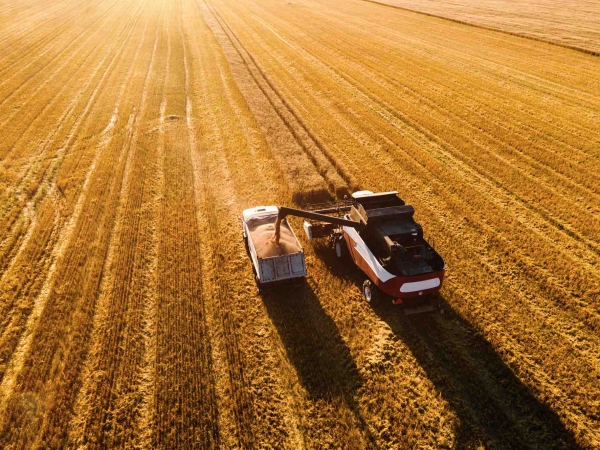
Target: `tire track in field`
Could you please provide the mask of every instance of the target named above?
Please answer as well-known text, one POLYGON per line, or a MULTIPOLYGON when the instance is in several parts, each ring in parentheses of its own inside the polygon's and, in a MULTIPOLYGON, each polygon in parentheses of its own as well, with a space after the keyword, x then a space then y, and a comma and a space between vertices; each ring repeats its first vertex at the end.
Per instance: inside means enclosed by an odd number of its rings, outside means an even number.
MULTIPOLYGON (((588 261, 580 260, 580 263, 582 263, 584 267, 589 267, 589 264, 586 262, 588 261)), ((570 254, 565 253, 565 257, 570 258, 572 259, 574 256, 570 254)), ((359 88, 357 87, 356 83, 352 83, 352 84, 356 90, 357 89, 359 90, 356 92, 361 92, 359 88)), ((363 92, 362 95, 368 98, 369 98, 369 93, 367 93, 363 92)), ((330 66, 330 70, 333 70, 333 75, 335 76, 337 72, 332 68, 330 66)), ((528 222, 524 222, 524 220, 522 223, 527 226, 530 227, 530 225, 528 222)), ((559 228, 557 231, 560 233, 563 231, 559 228)), ((564 252, 564 249, 560 248, 559 251, 564 252)), ((500 206, 504 206, 504 203, 500 202, 501 203, 500 206)), ((322 64, 322 62, 319 63, 322 64)), ((592 256, 590 255, 589 255, 590 257, 592 256)), ((587 258, 588 260, 590 259, 588 258, 587 258)), ((418 141, 417 144, 418 146, 418 141)), ((538 230, 533 230, 536 231, 538 230)))
MULTIPOLYGON (((22 57, 2 70, 6 70, 11 68, 23 60, 27 60, 27 63, 18 67, 18 70, 11 74, 5 75, 0 69, 0 76, 4 77, 0 83, 0 89, 11 82, 18 74, 35 64, 35 69, 31 75, 24 78, 19 79, 20 84, 14 87, 12 91, 7 91, 0 102, 0 106, 4 105, 11 97, 15 95, 34 77, 47 74, 41 72, 66 53, 73 53, 71 46, 91 29, 95 24, 103 19, 110 20, 109 12, 119 3, 115 2, 93 20, 85 29, 73 36, 68 34, 63 37, 59 38, 51 36, 49 38, 53 39, 49 47, 32 58, 30 52, 23 52, 22 57), (57 53, 53 55, 46 62, 42 58, 52 49, 59 44, 66 44, 57 53)), ((68 31, 73 27, 71 18, 67 16, 66 22, 65 26, 56 30, 59 37, 64 31, 68 31)), ((103 3, 109 0, 102 0, 103 3)))
MULTIPOLYGON (((147 319, 146 306, 155 304, 152 287, 156 288, 154 281, 155 273, 152 269, 152 255, 156 258, 155 242, 156 238, 155 216, 155 203, 158 190, 161 184, 156 157, 159 150, 149 141, 157 135, 149 130, 140 133, 141 124, 153 123, 153 112, 158 113, 158 106, 153 99, 150 111, 147 104, 149 91, 154 87, 157 54, 162 30, 162 9, 156 18, 153 47, 143 80, 133 80, 130 85, 142 84, 141 98, 135 114, 134 132, 131 144, 132 149, 126 169, 120 197, 121 201, 104 271, 107 275, 103 278, 92 332, 90 353, 82 377, 84 384, 77 398, 74 416, 70 426, 69 441, 75 445, 90 444, 102 448, 128 447, 133 444, 135 431, 132 426, 140 418, 140 407, 136 405, 143 400, 145 390, 140 385, 148 387, 142 374, 144 351, 152 338, 143 325, 147 319)), ((161 84, 159 75, 155 85, 161 84)))
MULTIPOLYGON (((97 95, 113 64, 122 48, 122 45, 120 50, 115 53, 100 78, 78 119, 74 124, 59 150, 62 156, 66 149, 70 147, 71 143, 76 136, 80 125, 84 123, 95 102, 97 95)), ((86 86, 82 89, 71 103, 70 107, 74 108, 78 99, 92 84, 98 71, 110 55, 116 44, 113 43, 93 72, 86 86)), ((47 187, 47 191, 51 193, 56 193, 56 186, 52 179, 48 179, 45 183, 52 183, 47 187)), ((57 170, 53 170, 50 174, 54 175, 57 170)), ((37 197, 37 191, 33 197, 37 197)), ((10 268, 12 264, 7 265, 10 268)), ((23 248, 22 246, 19 250, 23 248)))
MULTIPOLYGON (((456 66, 460 60, 464 63, 458 66, 461 68, 473 66, 473 58, 469 59, 469 55, 454 48, 447 48, 442 45, 413 37, 409 42, 413 45, 434 46, 437 52, 428 52, 428 57, 437 61, 441 67, 451 64, 456 66), (437 54, 442 55, 449 51, 461 56, 455 60, 441 57, 436 57, 437 54)), ((384 38, 390 43, 398 48, 407 49, 407 54, 410 54, 412 49, 409 44, 403 44, 404 40, 409 38, 405 34, 387 26, 382 25, 383 29, 389 33, 394 33, 395 39, 391 37, 385 37, 385 33, 381 33, 377 38, 384 38)), ((346 26, 354 26, 357 31, 364 32, 364 27, 373 27, 373 22, 361 16, 353 16, 353 21, 360 21, 363 26, 353 25, 347 21, 342 23, 346 26)), ((489 67, 485 75, 487 77, 493 77, 499 80, 506 80, 506 76, 499 75, 496 66, 490 70, 489 67)), ((333 33, 336 29, 330 25, 332 20, 331 14, 325 14, 321 13, 321 21, 330 27, 329 31, 333 33)), ((578 136, 578 140, 585 139, 592 139, 587 136, 593 135, 590 129, 586 129, 584 134, 578 136)), ((543 111, 536 109, 536 115, 544 116, 548 113, 556 113, 557 110, 543 111)), ((402 54, 400 55, 390 55, 390 61, 406 56, 402 54)), ((555 124, 556 119, 547 119, 546 122, 555 124)), ((478 90, 482 89, 486 91, 485 86, 479 85, 478 90)), ((460 93, 466 95, 469 93, 464 91, 460 93)), ((319 13, 318 9, 314 9, 313 12, 319 13)), ((577 124, 570 123, 570 125, 576 126, 577 124)), ((338 21, 343 19, 338 16, 338 21)), ((488 62, 489 58, 483 60, 488 62)), ((561 129, 564 135, 565 130, 561 129)), ((352 36, 352 34, 347 34, 347 36, 352 36)))
MULTIPOLYGON (((29 390, 36 384, 34 373, 29 373, 30 377, 26 377, 24 373, 20 373, 24 360, 23 356, 27 354, 31 356, 35 355, 39 359, 46 358, 43 351, 37 351, 33 353, 29 351, 29 346, 33 344, 40 346, 40 344, 47 345, 48 342, 32 341, 33 334, 39 334, 40 330, 34 330, 37 319, 43 311, 47 317, 50 313, 47 309, 46 304, 50 297, 61 291, 57 291, 57 286, 52 282, 58 264, 64 265, 65 261, 64 255, 57 264, 56 258, 50 269, 50 272, 45 281, 40 297, 37 298, 33 313, 29 317, 25 332, 13 357, 10 369, 10 376, 5 376, 2 385, 2 391, 4 399, 9 395, 14 401, 12 406, 17 406, 19 399, 10 393, 15 383, 15 377, 19 374, 20 383, 20 391, 25 393, 29 390), (31 387, 29 389, 22 384, 25 382, 31 387)), ((95 158, 90 168, 80 196, 69 224, 64 228, 60 239, 58 245, 55 250, 62 254, 66 246, 71 244, 73 239, 67 236, 74 233, 74 225, 79 219, 84 203, 83 199, 88 190, 89 185, 96 168, 97 163, 101 163, 98 159, 100 152, 98 151, 95 158)), ((114 55, 105 74, 110 72, 118 54, 122 50, 135 26, 131 25, 127 38, 123 40, 120 50, 114 55)), ((76 270, 77 265, 73 266, 68 266, 69 270, 60 274, 64 277, 68 276, 69 272, 76 270)), ((21 429, 21 439, 28 439, 32 437, 27 435, 27 429, 21 429)), ((6 427, 8 418, 4 417, 4 431, 3 436, 6 437, 7 428, 6 427)), ((41 369, 41 364, 35 364, 33 367, 37 370, 41 369)), ((103 182, 99 189, 105 189, 106 185, 103 182)), ((11 414, 17 414, 17 410, 13 409, 11 414)), ((101 83, 96 88, 96 93, 103 83, 101 83)), ((122 157, 120 167, 124 165, 122 157)), ((101 223, 96 223, 96 227, 101 226, 101 223)), ((61 353, 53 355, 56 358, 61 353)), ((54 420, 60 420, 55 415, 54 420)), ((55 329, 51 331, 56 335, 55 329)), ((46 318, 51 320, 52 316, 46 318)), ((55 358, 53 364, 57 363, 55 358)), ((93 98, 89 100, 92 103, 93 98)), ((48 363, 52 362, 46 359, 48 363)), ((21 398, 25 400, 26 396, 21 398)), ((6 405, 8 402, 2 402, 6 405)), ((88 284, 89 287, 94 286, 88 284)), ((138 17, 134 22, 137 22, 138 17)))
MULTIPOLYGON (((36 44, 31 45, 29 49, 19 49, 17 53, 21 56, 9 64, 0 69, 0 77, 3 77, 3 81, 0 84, 0 88, 6 84, 14 77, 40 60, 55 47, 63 43, 58 37, 65 31, 72 27, 72 18, 68 15, 64 16, 63 23, 59 25, 52 21, 53 26, 50 32, 37 40, 36 44), (25 59, 29 61, 25 64, 20 66, 15 72, 8 76, 6 74, 11 69, 25 59), (31 53, 36 53, 35 58, 31 58, 31 53), (52 42, 48 47, 47 43, 48 39, 52 42), (38 51, 44 47, 43 51, 38 51)), ((116 3, 112 3, 114 4, 103 13, 91 24, 87 28, 92 25, 104 15, 108 13, 116 3)), ((49 64, 58 56, 65 52, 62 50, 48 61, 48 64, 44 65, 41 69, 45 68, 49 64)), ((87 30, 83 30, 79 35, 69 41, 65 48, 69 46, 73 40, 77 38, 87 30)), ((101 0, 99 6, 108 0, 101 0)), ((39 72, 40 68, 38 66, 37 71, 39 72)), ((8 54, 6 58, 8 61, 8 54)))
MULTIPOLYGON (((82 65, 76 67, 71 77, 64 82, 59 90, 53 90, 51 83, 57 75, 61 75, 70 62, 80 54, 71 48, 70 55, 65 62, 60 65, 56 70, 49 75, 44 74, 43 82, 38 86, 29 94, 21 107, 16 111, 0 124, 0 130, 4 130, 8 126, 12 125, 16 127, 20 126, 23 121, 23 115, 21 110, 35 99, 38 93, 48 86, 47 90, 52 92, 51 97, 36 114, 27 112, 32 117, 19 134, 18 132, 19 128, 13 129, 10 134, 11 129, 6 133, 10 135, 14 133, 16 136, 11 143, 7 143, 3 145, 1 157, 4 161, 10 159, 11 154, 14 149, 15 145, 31 127, 35 121, 49 109, 53 102, 69 85, 69 81, 75 76, 82 65), (21 115, 21 120, 15 126, 15 117, 21 115)), ((82 44, 80 48, 84 48, 87 43, 98 33, 103 30, 100 26, 96 31, 87 38, 82 44)), ((20 91, 20 87, 3 100, 0 104, 1 106, 20 91)), ((64 49, 65 53, 69 48, 64 49)))
MULTIPOLYGON (((409 41, 417 45, 422 45, 437 51, 430 53, 430 57, 434 56, 436 53, 443 54, 450 52, 459 57, 456 61, 462 60, 465 65, 472 65, 472 60, 475 59, 480 63, 477 67, 488 69, 483 74, 487 78, 493 78, 499 81, 506 80, 505 71, 501 69, 506 68, 506 72, 515 71, 522 73, 526 76, 526 72, 515 69, 505 66, 489 57, 485 58, 467 53, 438 43, 433 43, 426 40, 414 37, 409 41)), ((569 126, 579 130, 577 136, 578 140, 584 139, 596 144, 598 143, 589 136, 593 136, 592 130, 588 128, 583 128, 578 124, 568 121, 569 126)), ((557 110, 543 111, 536 109, 534 104, 533 108, 536 116, 549 117, 545 122, 557 126, 554 119, 559 118, 564 121, 566 120, 560 116, 556 116, 557 110)), ((587 106, 591 111, 595 111, 597 103, 598 97, 588 92, 583 92, 592 103, 587 106)), ((562 87, 579 92, 577 89, 559 84, 546 79, 534 76, 536 81, 552 83, 558 87, 562 87)), ((404 34, 400 34, 397 30, 384 26, 385 29, 404 39, 408 39, 404 34)), ((535 92, 539 91, 537 83, 521 85, 535 92)), ((363 23, 368 26, 372 26, 374 23, 363 19, 363 23)), ((594 74, 593 68, 588 77, 593 78, 594 74)), ((447 65, 448 59, 440 60, 447 65)), ((563 128, 560 129, 564 132, 568 131, 563 128)), ((565 69, 570 68, 566 64, 565 69)), ((528 103, 523 103, 525 104, 531 107, 528 103)))
MULTIPOLYGON (((365 67, 377 73, 383 80, 376 83, 389 92, 398 89, 410 90, 411 94, 428 103, 444 111, 445 114, 456 118, 462 125, 474 130, 476 127, 478 131, 484 134, 498 145, 502 145, 501 140, 485 130, 473 125, 457 113, 454 113, 452 109, 446 108, 429 97, 419 93, 416 88, 410 88, 405 84, 401 84, 392 76, 387 74, 373 62, 370 64, 363 59, 360 63, 353 61, 353 55, 328 43, 324 43, 336 53, 336 56, 342 56, 345 63, 352 67, 360 73, 365 73, 365 67)), ((511 131, 500 122, 494 125, 505 132, 507 139, 507 143, 511 152, 519 154, 526 162, 525 168, 536 167, 540 167, 560 177, 561 181, 569 183, 587 193, 593 198, 600 198, 597 192, 592 187, 593 181, 590 181, 590 185, 584 184, 580 184, 567 169, 566 174, 560 171, 561 167, 555 167, 544 161, 539 161, 532 156, 519 149, 517 145, 524 145, 525 141, 520 141, 516 143, 512 143, 513 137, 509 135, 511 131)), ((553 152, 556 158, 562 159, 558 162, 559 166, 566 165, 566 161, 561 153, 553 152)), ((457 99, 454 95, 451 99, 448 95, 436 91, 437 96, 441 96, 456 103, 457 99)), ((564 151, 577 152, 582 152, 578 148, 571 146, 567 143, 563 143, 568 147, 564 151)), ((428 86, 437 82, 433 79, 427 78, 428 86)), ((480 114, 469 109, 469 114, 477 114, 481 116, 480 114)), ((485 148, 475 141, 475 145, 485 150, 485 148)), ((460 92, 452 89, 452 93, 460 94, 460 92)), ((535 133, 539 133, 539 130, 531 128, 535 133)), ((522 167, 518 166, 520 171, 524 171, 522 167)), ((542 150, 542 147, 537 147, 538 150, 542 150)), ((584 153, 585 157, 590 156, 584 153)), ((549 182, 545 182, 546 187, 549 182)), ((468 109, 468 106, 462 106, 468 109)), ((547 149, 548 152, 553 149, 547 149)), ((303 51, 307 51, 305 47, 303 51)))
MULTIPOLYGON (((354 89, 364 97, 375 103, 385 110, 385 114, 390 115, 401 123, 411 124, 418 131, 426 136, 430 141, 442 144, 446 152, 451 148, 451 144, 433 135, 422 125, 415 126, 415 120, 400 112, 386 101, 365 88, 365 84, 357 80, 349 74, 342 73, 330 64, 326 63, 324 59, 317 56, 310 50, 300 44, 300 48, 285 41, 282 37, 272 30, 269 30, 296 51, 304 54, 317 65, 321 65, 337 79, 344 80, 354 89)), ((537 214, 546 222, 556 228, 558 233, 576 240, 588 250, 593 252, 600 257, 600 249, 588 238, 575 232, 571 227, 566 226, 550 216, 548 212, 543 211, 527 202, 517 193, 508 189, 495 177, 487 171, 482 171, 480 167, 477 171, 480 179, 489 180, 497 188, 503 190, 506 196, 513 197, 513 201, 519 204, 519 208, 525 208, 537 214)), ((459 156, 456 152, 452 152, 453 156, 473 169, 474 160, 459 156)), ((567 258, 572 258, 573 254, 560 249, 567 258)), ((350 54, 346 53, 346 59, 351 58, 350 54)), ((256 19, 264 25, 262 19, 256 19)), ((352 62, 346 62, 350 64, 357 65, 352 62)), ((585 261, 584 265, 590 266, 585 261)), ((527 162, 532 163, 531 158, 527 162)), ((506 164, 512 164, 505 160, 506 164)), ((331 47, 328 43, 323 44, 331 47)), ((397 83, 392 84, 399 87, 397 83)), ((484 147, 479 148, 485 151, 484 147)))
POLYGON ((227 39, 229 45, 220 37, 218 29, 211 27, 222 46, 231 45, 242 60, 243 64, 255 83, 276 113, 286 126, 298 144, 309 158, 316 169, 328 184, 331 195, 335 197, 343 195, 356 188, 356 184, 343 165, 331 157, 331 153, 322 142, 303 121, 299 114, 280 93, 267 75, 218 13, 211 4, 205 2, 207 8, 216 24, 227 39))
MULTIPOLYGON (((573 44, 570 44, 530 34, 525 34, 521 31, 512 31, 491 25, 486 25, 482 23, 475 23, 471 21, 454 18, 444 15, 403 6, 374 0, 359 0, 361 1, 384 7, 416 14, 466 26, 499 33, 510 36, 514 36, 525 39, 539 42, 579 52, 593 56, 600 56, 600 52, 573 44)), ((581 30, 593 30, 593 28, 587 28, 580 27, 581 30)))
MULTIPOLYGON (((201 82, 198 112, 195 116, 193 101, 188 95, 186 117, 190 142, 195 145, 191 148, 192 163, 195 175, 194 190, 196 204, 197 221, 205 237, 202 241, 202 257, 204 271, 202 283, 207 322, 213 340, 212 356, 216 374, 215 385, 219 410, 218 422, 223 445, 232 448, 255 448, 256 440, 254 426, 255 406, 249 393, 246 362, 240 347, 240 332, 232 312, 229 297, 229 289, 221 273, 225 263, 225 250, 221 248, 220 242, 224 235, 223 226, 217 216, 218 204, 212 191, 213 174, 209 171, 208 150, 204 135, 197 142, 194 127, 194 121, 202 122, 206 121, 212 133, 217 132, 209 105, 211 105, 209 74, 215 69, 205 64, 197 49, 195 54, 200 71, 197 81, 201 82), (201 119, 206 113, 211 115, 206 119, 201 119)), ((222 136, 215 136, 215 147, 219 147, 222 136)), ((197 2, 198 13, 202 14, 200 6, 197 2)), ((231 174, 225 173, 225 177, 229 178, 231 174)), ((191 93, 188 79, 188 92, 191 93)))
POLYGON ((239 258, 226 258, 222 255, 243 253, 236 219, 221 221, 223 209, 227 210, 226 214, 243 209, 239 202, 249 207, 248 199, 257 195, 290 199, 292 194, 243 96, 233 81, 228 63, 212 31, 204 21, 201 4, 190 2, 196 13, 186 15, 186 36, 191 48, 186 50, 192 88, 188 106, 188 129, 192 137, 192 160, 195 176, 195 190, 198 201, 198 222, 206 239, 202 239, 203 273, 203 288, 209 328, 213 337, 213 366, 215 371, 221 445, 228 448, 241 448, 263 445, 289 448, 303 448, 295 402, 285 389, 286 383, 281 374, 281 362, 271 344, 268 318, 259 300, 249 302, 247 298, 238 296, 238 292, 254 289, 253 277, 234 275, 247 268, 245 256, 243 266, 239 258), (252 179, 252 183, 239 186, 243 179, 252 179), (232 229, 236 230, 232 238, 226 238, 232 229), (251 412, 245 405, 251 401, 251 412))
MULTIPOLYGON (((85 121, 96 99, 100 87, 103 83, 116 56, 115 55, 102 75, 80 115, 73 125, 65 140, 52 159, 52 161, 44 171, 37 189, 31 195, 31 199, 26 204, 21 214, 31 214, 33 217, 23 239, 16 250, 14 256, 10 257, 10 251, 6 252, 6 242, 9 242, 10 235, 0 242, 0 249, 4 250, 2 261, 7 269, 0 278, 0 282, 4 281, 6 276, 10 273, 21 252, 26 249, 37 223, 35 205, 43 199, 47 192, 55 196, 63 193, 57 190, 55 179, 66 152, 77 135, 78 129, 85 121)), ((86 90, 91 87, 98 71, 110 55, 116 44, 113 43, 92 73, 86 86, 80 90, 70 103, 60 123, 61 127, 66 123, 66 118, 75 114, 77 102, 86 90)), ((6 312, 13 306, 2 305, 6 312)), ((32 276, 28 282, 33 283, 37 278, 32 276)), ((44 152, 49 145, 54 142, 50 142, 44 147, 44 152)), ((8 227, 7 232, 11 233, 12 227, 8 227)), ((60 129, 60 126, 54 134, 57 138, 57 133, 60 129)), ((19 295, 18 290, 13 298, 19 295)), ((110 131, 109 126, 104 131, 110 131)), ((22 290, 28 287, 22 285, 22 290)), ((54 203, 59 207, 59 202, 54 203)))
MULTIPOLYGON (((6 55, 8 57, 16 53, 24 50, 24 47, 15 47, 22 40, 23 40, 29 35, 37 35, 38 28, 41 28, 45 25, 55 22, 56 16, 63 15, 64 12, 72 8, 72 5, 68 5, 58 12, 52 17, 47 18, 47 20, 37 25, 37 27, 20 27, 22 34, 15 39, 15 36, 9 32, 9 36, 1 41, 0 42, 0 46, 11 39, 10 45, 15 51, 6 55)), ((49 33, 39 38, 36 42, 39 42, 52 37, 52 30, 49 33)), ((48 10, 46 9, 42 11, 38 9, 40 14, 44 15, 48 15, 48 10)), ((0 75, 4 75, 2 71, 0 71, 0 75)))
MULTIPOLYGON (((37 440, 42 442, 50 440, 50 442, 58 438, 53 433, 58 433, 61 442, 66 436, 66 428, 61 426, 61 421, 68 417, 68 414, 65 414, 65 409, 71 410, 71 401, 74 400, 74 394, 70 391, 71 399, 63 394, 52 405, 52 411, 47 411, 47 415, 51 418, 46 417, 42 423, 38 432, 38 436, 37 440)), ((128 145, 126 140, 130 139, 132 132, 132 122, 130 115, 124 146, 128 145)), ((123 167, 126 163, 126 156, 122 155, 118 161, 119 166, 123 167)), ((16 398, 17 410, 23 407, 22 403, 23 398, 16 398)), ((72 366, 65 364, 62 369, 63 374, 71 368, 71 374, 73 371, 72 366)), ((142 10, 139 16, 134 21, 130 33, 135 27, 143 12, 142 10)), ((63 381, 59 379, 56 389, 59 392, 63 391, 60 386, 63 381)), ((100 142, 100 146, 107 147, 109 141, 100 142)), ((28 435, 25 435, 24 439, 28 439, 28 435)), ((129 40, 127 38, 123 45, 129 40)), ((77 351, 83 351, 78 348, 77 351)), ((57 366, 54 361, 53 365, 57 366)), ((29 393, 24 394, 29 396, 29 393)))
MULTIPOLYGON (((328 441, 333 445, 339 445, 339 441, 335 441, 330 437, 316 430, 321 426, 327 426, 337 430, 332 434, 351 447, 364 446, 367 441, 373 443, 373 437, 369 434, 352 393, 356 380, 352 374, 352 368, 347 374, 347 368, 352 366, 350 357, 341 349, 345 348, 329 317, 322 312, 311 289, 293 296, 285 306, 277 304, 283 300, 283 296, 278 299, 263 295, 263 300, 291 359, 306 390, 301 394, 289 379, 286 389, 296 398, 293 403, 299 403, 295 412, 300 415, 299 424, 306 439, 326 446, 328 441), (348 427, 350 436, 345 436, 340 430, 344 427, 348 427), (306 354, 315 356, 319 354, 316 360, 304 358, 306 354), (327 349, 324 357, 322 349, 327 349)), ((205 194, 210 204, 206 207, 206 215, 210 216, 214 210, 227 209, 222 214, 233 215, 232 209, 239 210, 242 206, 232 207, 240 202, 235 200, 238 189, 244 189, 237 180, 238 176, 228 171, 222 174, 214 167, 211 171, 208 167, 204 170, 210 170, 201 179, 215 179, 232 180, 236 192, 228 193, 232 188, 221 187, 205 194), (232 199, 231 206, 224 208, 225 199, 232 199), (223 197, 220 201, 216 196, 223 197)), ((214 236, 209 242, 226 242, 234 239, 223 237, 231 227, 226 225, 216 214, 212 223, 209 218, 208 233, 211 229, 214 236), (214 231, 220 230, 221 237, 214 231)), ((210 254, 223 254, 232 253, 223 247, 218 250, 212 250, 210 254)), ((204 155, 204 160, 213 163, 215 159, 207 148, 208 154, 204 155)), ((221 163, 234 169, 235 159, 221 163)), ((221 142, 217 135, 214 141, 221 142)), ((224 293, 232 289, 224 288, 224 293)), ((258 199, 262 195, 257 191, 258 199)), ((224 152, 215 150, 219 154, 224 152)))
POLYGON ((199 282, 202 275, 199 252, 201 244, 197 219, 194 192, 194 177, 189 137, 185 120, 188 94, 185 89, 187 69, 182 42, 173 37, 177 32, 180 11, 179 4, 171 6, 166 27, 168 39, 168 74, 162 110, 165 143, 163 200, 160 214, 158 272, 157 348, 155 380, 155 403, 156 429, 154 433, 154 445, 162 448, 181 447, 192 441, 205 448, 218 447, 219 435, 211 356, 211 340, 205 324, 206 317, 202 300, 203 287, 199 282))
MULTIPOLYGON (((52 158, 48 158, 47 152, 55 148, 51 145, 59 138, 59 132, 68 124, 67 120, 75 113, 78 100, 89 86, 97 71, 97 67, 92 73, 88 84, 71 99, 59 120, 56 127, 50 130, 44 141, 36 161, 47 159, 46 165, 33 164, 28 167, 22 177, 14 185, 13 189, 17 194, 12 204, 4 204, 4 208, 2 221, 5 225, 5 235, 0 238, 0 251, 2 255, 0 265, 10 266, 10 249, 6 249, 7 242, 15 240, 13 226, 26 215, 33 215, 35 204, 44 197, 43 190, 48 187, 48 182, 60 165, 67 143, 58 149, 52 158), (35 170, 38 167, 41 171, 37 184, 30 177, 36 178, 35 170), (29 188, 23 184, 29 181, 33 185, 29 188), (16 210, 20 204, 24 206, 20 211, 16 210), (47 173, 51 177, 46 177, 47 173)), ((87 63, 89 58, 96 54, 95 50, 102 44, 98 43, 79 65, 78 70, 87 63)), ((65 84, 45 109, 49 108, 51 104, 56 100, 63 91, 72 86, 65 84)), ((19 249, 28 241, 24 240, 19 249)), ((30 124, 31 128, 37 119, 30 124)), ((77 73, 73 73, 72 80, 77 73)))
MULTIPOLYGON (((568 167, 566 173, 562 173, 561 167, 555 167, 543 161, 538 161, 532 156, 520 150, 512 143, 508 142, 510 146, 511 152, 519 154, 521 158, 525 159, 526 164, 526 168, 539 166, 562 178, 562 182, 566 181, 576 187, 586 192, 594 198, 598 198, 596 191, 592 189, 591 184, 581 185, 573 176, 569 176, 569 173, 576 173, 568 171, 568 167)), ((370 65, 362 61, 361 63, 368 68, 377 72, 389 85, 385 85, 379 82, 383 89, 392 90, 394 87, 407 90, 407 87, 398 83, 393 77, 384 73, 381 69, 374 66, 374 63, 370 65)), ((468 124, 462 117, 443 107, 427 97, 420 94, 414 88, 409 91, 421 99, 435 105, 444 110, 447 114, 455 117, 464 124, 468 125, 473 129, 475 128, 468 124)), ((363 70, 352 59, 352 55, 346 51, 337 49, 327 43, 324 43, 340 55, 345 55, 344 59, 346 63, 352 66, 359 71, 363 70)), ((498 139, 494 137, 484 129, 480 129, 484 134, 495 141, 498 144, 502 143, 498 139)), ((507 133, 511 132, 500 123, 493 125, 502 128, 507 133)), ((428 78, 428 83, 434 83, 435 81, 428 78)), ((571 147, 571 151, 581 151, 572 147, 571 147)), ((510 140, 514 140, 511 136, 507 135, 510 140)), ((456 98, 452 97, 452 101, 456 102, 456 98)), ((562 158, 562 155, 558 155, 554 152, 555 155, 562 158)), ((548 182, 544 181, 545 185, 548 186, 548 182)), ((539 134, 539 129, 534 131, 539 134)), ((468 114, 474 114, 470 110, 468 114)), ((537 150, 543 150, 540 146, 537 150)), ((519 170, 523 171, 520 165, 519 170)), ((560 162, 555 162, 562 166, 560 162)))

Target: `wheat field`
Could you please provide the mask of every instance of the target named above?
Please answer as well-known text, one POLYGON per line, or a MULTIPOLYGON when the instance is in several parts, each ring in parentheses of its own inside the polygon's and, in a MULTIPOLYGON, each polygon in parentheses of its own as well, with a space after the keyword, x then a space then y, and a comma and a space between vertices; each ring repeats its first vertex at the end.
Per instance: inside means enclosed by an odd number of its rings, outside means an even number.
POLYGON ((360 0, 0 0, 0 448, 319 448, 539 448, 600 448, 600 58, 576 50, 360 0), (361 299, 362 274, 356 267, 341 264, 326 245, 303 242, 309 272, 304 286, 257 293, 238 218, 244 208, 269 204, 294 206, 335 198, 358 189, 395 190, 416 209, 416 217, 449 265, 442 294, 447 313, 403 317, 392 304, 369 305, 361 299))
POLYGON ((370 1, 451 19, 460 22, 500 30, 522 36, 554 43, 600 56, 600 0, 531 0, 518 2, 506 0, 455 0, 451 1, 433 0, 363 0, 370 1))

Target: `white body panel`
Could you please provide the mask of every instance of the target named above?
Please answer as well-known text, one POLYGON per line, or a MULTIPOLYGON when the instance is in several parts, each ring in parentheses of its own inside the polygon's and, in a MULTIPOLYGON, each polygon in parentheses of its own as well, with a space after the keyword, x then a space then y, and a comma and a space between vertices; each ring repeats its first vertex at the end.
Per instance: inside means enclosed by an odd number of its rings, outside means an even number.
POLYGON ((366 262, 380 281, 385 282, 397 276, 395 276, 383 268, 375 256, 370 250, 355 228, 343 226, 343 231, 348 234, 348 235, 354 243, 354 248, 366 262))
POLYGON ((244 210, 242 216, 243 235, 247 239, 250 256, 259 280, 262 283, 267 283, 305 276, 306 274, 305 258, 303 250, 292 228, 288 225, 293 235, 300 250, 295 253, 285 255, 266 258, 258 258, 256 250, 252 238, 247 225, 247 221, 253 218, 258 218, 272 215, 276 216, 279 209, 275 206, 261 206, 244 210))
POLYGON ((434 278, 426 280, 414 282, 409 282, 402 284, 401 289, 400 287, 400 292, 406 293, 413 292, 422 291, 440 286, 440 278, 434 278))

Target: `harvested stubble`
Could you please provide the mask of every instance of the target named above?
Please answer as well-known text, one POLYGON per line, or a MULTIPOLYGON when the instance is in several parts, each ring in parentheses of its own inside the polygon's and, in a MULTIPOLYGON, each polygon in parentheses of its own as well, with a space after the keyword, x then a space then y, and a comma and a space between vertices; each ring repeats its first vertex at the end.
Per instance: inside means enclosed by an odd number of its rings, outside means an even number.
POLYGON ((597 56, 600 56, 600 3, 596 0, 533 0, 518 2, 507 0, 455 0, 451 2, 443 0, 366 0, 446 18, 459 22, 495 29, 514 34, 550 42, 597 56))
POLYGON ((357 0, 87 0, 0 2, 0 269, 0 447, 38 447, 371 448, 599 448, 600 262, 597 231, 600 203, 598 58, 551 45, 357 0), (360 185, 375 190, 400 189, 449 263, 448 277, 442 292, 450 314, 404 320, 391 305, 367 306, 360 299, 361 272, 339 263, 326 246, 305 246, 309 276, 303 289, 277 290, 256 297, 251 266, 243 246, 237 214, 248 207, 340 193, 360 185))

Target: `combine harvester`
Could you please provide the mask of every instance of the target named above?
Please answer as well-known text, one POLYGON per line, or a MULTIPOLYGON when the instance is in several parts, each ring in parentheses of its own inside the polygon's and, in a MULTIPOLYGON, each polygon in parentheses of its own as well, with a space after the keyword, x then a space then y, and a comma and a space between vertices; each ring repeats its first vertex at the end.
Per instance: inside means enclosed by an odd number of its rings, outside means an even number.
POLYGON ((363 296, 369 303, 388 297, 397 305, 401 305, 406 314, 432 311, 442 306, 435 301, 436 295, 441 288, 445 271, 445 263, 442 257, 424 240, 422 227, 413 219, 414 208, 398 197, 397 192, 374 193, 370 191, 354 192, 351 199, 309 206, 308 210, 272 206, 252 208, 243 212, 243 234, 253 265, 256 280, 259 290, 269 284, 283 280, 300 278, 306 275, 304 253, 285 217, 296 216, 306 219, 303 226, 308 239, 327 238, 339 259, 352 260, 364 273, 367 277, 363 284, 363 296), (272 233, 268 242, 271 247, 281 249, 277 256, 261 257, 254 242, 252 230, 257 222, 268 225, 272 233))

